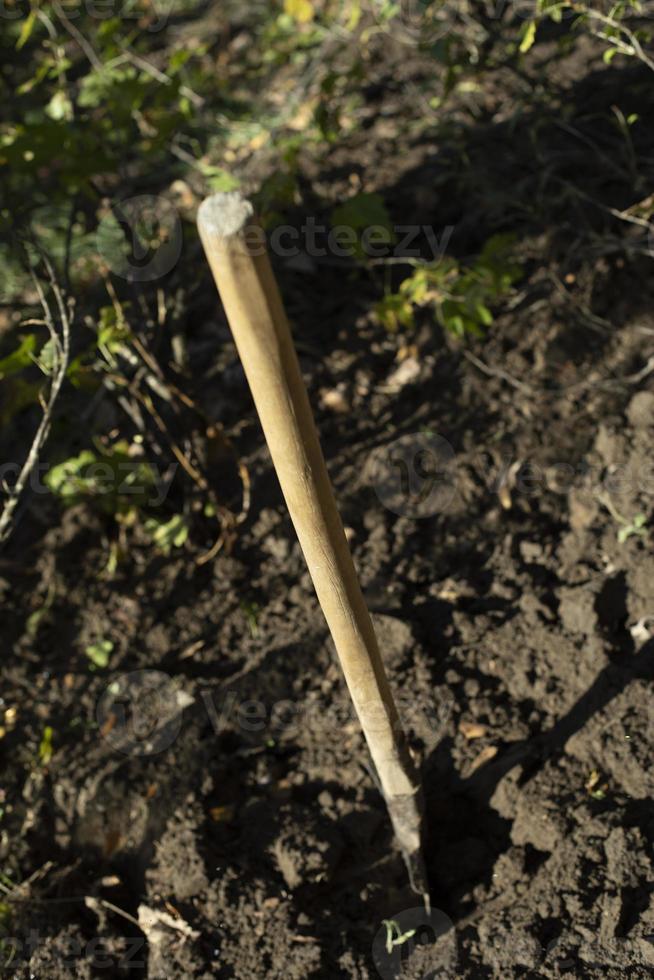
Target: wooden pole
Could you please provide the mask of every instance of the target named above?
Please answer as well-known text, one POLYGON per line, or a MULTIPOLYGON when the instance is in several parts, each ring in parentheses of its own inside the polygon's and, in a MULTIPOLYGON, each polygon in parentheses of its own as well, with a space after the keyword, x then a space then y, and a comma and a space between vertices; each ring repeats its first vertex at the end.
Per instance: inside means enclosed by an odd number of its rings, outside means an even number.
POLYGON ((264 233, 254 218, 252 205, 237 193, 221 193, 207 198, 198 209, 198 229, 255 403, 281 488, 341 663, 345 679, 370 750, 397 839, 408 866, 412 887, 428 903, 428 892, 422 856, 422 796, 419 779, 410 757, 383 665, 371 619, 362 594, 330 482, 284 308, 266 250, 264 233))

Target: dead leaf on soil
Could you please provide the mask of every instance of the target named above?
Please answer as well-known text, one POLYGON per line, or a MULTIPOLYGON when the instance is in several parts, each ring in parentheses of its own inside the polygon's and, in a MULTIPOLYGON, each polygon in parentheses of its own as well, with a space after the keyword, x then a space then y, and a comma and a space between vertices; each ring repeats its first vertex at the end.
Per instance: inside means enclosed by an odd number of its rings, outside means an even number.
POLYGON ((471 740, 483 737, 487 732, 487 727, 479 723, 462 721, 459 724, 459 731, 463 734, 466 739, 471 740))
POLYGON ((464 593, 454 580, 447 578, 435 594, 437 598, 447 602, 453 603, 458 601, 464 593))
POLYGON ((413 344, 403 345, 399 348, 396 357, 396 361, 400 363, 408 358, 419 359, 419 351, 417 345, 413 344))
POLYGON ((195 939, 199 937, 200 933, 192 928, 182 917, 175 917, 168 912, 155 909, 142 904, 138 908, 138 922, 149 943, 155 945, 160 945, 167 935, 168 931, 172 930, 179 933, 185 938, 195 939))
POLYGON ((101 878, 100 883, 103 888, 115 887, 121 884, 121 880, 119 876, 115 875, 109 875, 101 878))
POLYGON ((400 391, 403 387, 416 381, 420 375, 421 371, 421 366, 418 360, 414 357, 410 356, 401 361, 398 367, 393 370, 388 376, 384 385, 379 389, 389 393, 394 393, 400 391))
POLYGON ((629 628, 629 630, 635 645, 637 651, 652 638, 652 629, 654 626, 654 616, 644 616, 629 628))
POLYGON ((350 406, 348 401, 342 392, 337 389, 322 389, 320 393, 320 403, 321 407, 340 414, 344 414, 350 411, 350 406))
POLYGON ((117 715, 111 713, 101 728, 100 733, 103 739, 106 739, 111 732, 115 726, 118 720, 117 715))
POLYGON ((516 460, 511 465, 502 475, 497 490, 498 495, 502 508, 509 511, 513 505, 511 491, 515 488, 517 480, 517 476, 523 464, 523 460, 516 460))
POLYGON ((234 818, 235 810, 234 806, 230 805, 225 805, 221 806, 217 806, 210 808, 209 813, 213 821, 218 823, 221 822, 229 822, 234 818))
POLYGON ((197 209, 199 201, 190 185, 181 179, 177 179, 171 184, 169 189, 176 207, 185 215, 193 215, 197 209))
POLYGON ((302 881, 293 855, 284 846, 280 840, 277 840, 273 846, 272 852, 281 873, 288 887, 292 890, 298 887, 302 881))
POLYGON ((179 659, 181 660, 190 658, 203 649, 205 645, 205 640, 198 640, 188 646, 180 655, 179 659))
POLYGON ((118 829, 113 828, 105 834, 103 845, 103 852, 105 857, 109 858, 122 848, 125 841, 124 837, 118 829))
POLYGON ((312 121, 319 103, 318 97, 313 97, 301 104, 293 116, 287 123, 288 128, 301 132, 305 131, 312 121))
POLYGON ((602 777, 598 770, 593 770, 587 780, 585 786, 586 791, 595 799, 601 800, 605 797, 608 786, 607 782, 601 783, 602 777))

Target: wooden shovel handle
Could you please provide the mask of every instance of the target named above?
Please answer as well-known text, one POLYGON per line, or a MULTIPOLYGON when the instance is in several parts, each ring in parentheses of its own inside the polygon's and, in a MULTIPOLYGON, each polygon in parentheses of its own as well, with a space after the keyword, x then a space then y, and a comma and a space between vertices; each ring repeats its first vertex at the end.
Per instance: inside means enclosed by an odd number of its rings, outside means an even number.
POLYGON ((417 778, 407 750, 377 644, 373 625, 363 598, 325 464, 309 402, 284 309, 267 254, 263 232, 254 219, 251 205, 238 194, 216 194, 203 202, 198 213, 199 232, 250 387, 277 475, 326 620, 387 801, 415 797, 418 789, 417 778))

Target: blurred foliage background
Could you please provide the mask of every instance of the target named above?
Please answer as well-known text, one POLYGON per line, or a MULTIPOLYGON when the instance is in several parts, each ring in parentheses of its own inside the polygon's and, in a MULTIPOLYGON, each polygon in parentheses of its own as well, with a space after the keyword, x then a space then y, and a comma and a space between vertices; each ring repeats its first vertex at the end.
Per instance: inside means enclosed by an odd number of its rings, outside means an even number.
MULTIPOLYGON (((402 261, 370 259, 359 243, 369 225, 383 228, 392 242, 398 216, 384 194, 353 179, 344 194, 341 182, 319 178, 325 159, 335 172, 347 161, 348 141, 359 132, 390 123, 398 147, 425 138, 452 149, 454 173, 465 162, 460 133, 489 123, 484 97, 499 73, 513 77, 507 138, 522 117, 534 135, 551 114, 556 94, 544 81, 549 67, 578 47, 598 69, 629 63, 651 68, 648 10, 632 0, 598 7, 545 0, 522 4, 482 0, 401 4, 383 0, 284 0, 248 3, 141 0, 103 3, 5 2, 0 23, 2 102, 0 109, 0 380, 0 437, 4 446, 1 540, 6 540, 35 498, 35 487, 66 508, 86 502, 102 514, 106 533, 106 574, 112 575, 134 541, 163 552, 186 546, 202 562, 231 543, 247 510, 249 477, 217 414, 198 397, 187 344, 190 320, 216 303, 203 275, 194 224, 196 205, 206 193, 240 188, 253 195, 268 230, 312 212, 355 231, 356 244, 346 270, 352 290, 367 290, 371 324, 404 342, 426 316, 462 344, 491 330, 497 311, 513 297, 527 261, 516 246, 525 217, 532 217, 539 202, 509 189, 500 209, 488 198, 477 248, 402 261), (402 112, 385 121, 392 99, 401 100, 402 112)), ((614 142, 598 139, 597 166, 618 174, 644 205, 632 213, 614 206, 614 217, 639 233, 620 249, 650 255, 647 183, 638 164, 639 113, 615 107, 611 124, 614 142)), ((533 166, 548 174, 535 151, 533 166)), ((543 196, 559 194, 543 184, 543 196)), ((47 507, 39 520, 54 519, 47 507)), ((559 206, 570 207, 562 190, 559 206)))

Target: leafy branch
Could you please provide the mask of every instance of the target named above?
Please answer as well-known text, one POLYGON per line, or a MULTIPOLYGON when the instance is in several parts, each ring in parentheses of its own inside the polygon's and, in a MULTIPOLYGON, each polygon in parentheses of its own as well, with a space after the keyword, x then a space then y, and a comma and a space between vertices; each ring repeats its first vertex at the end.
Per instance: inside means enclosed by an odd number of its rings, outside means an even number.
POLYGON ((467 335, 480 336, 493 322, 492 305, 507 296, 522 270, 510 256, 511 236, 498 235, 491 238, 470 266, 462 266, 455 258, 445 257, 431 263, 415 263, 415 272, 401 283, 397 292, 388 294, 376 305, 375 314, 380 323, 393 333, 401 328, 412 329, 415 322, 415 308, 432 307, 440 324, 453 335, 461 338, 467 335))

